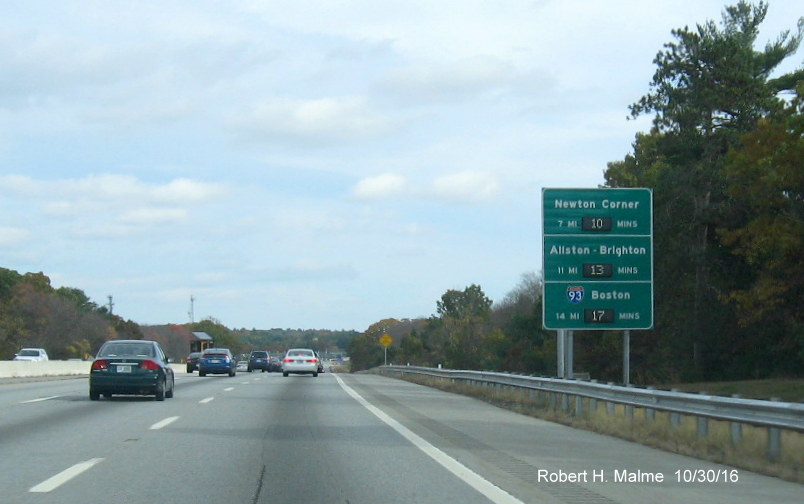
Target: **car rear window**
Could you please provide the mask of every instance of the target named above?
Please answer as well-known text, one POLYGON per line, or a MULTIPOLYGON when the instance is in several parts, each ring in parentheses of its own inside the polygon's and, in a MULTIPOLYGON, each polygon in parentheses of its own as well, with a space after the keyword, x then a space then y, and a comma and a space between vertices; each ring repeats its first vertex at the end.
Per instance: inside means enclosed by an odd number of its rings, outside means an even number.
POLYGON ((254 358, 267 358, 268 356, 267 352, 261 351, 255 351, 251 353, 251 357, 254 358))
POLYGON ((153 347, 151 345, 139 343, 115 343, 113 344, 105 345, 99 353, 99 357, 131 356, 154 357, 153 347))

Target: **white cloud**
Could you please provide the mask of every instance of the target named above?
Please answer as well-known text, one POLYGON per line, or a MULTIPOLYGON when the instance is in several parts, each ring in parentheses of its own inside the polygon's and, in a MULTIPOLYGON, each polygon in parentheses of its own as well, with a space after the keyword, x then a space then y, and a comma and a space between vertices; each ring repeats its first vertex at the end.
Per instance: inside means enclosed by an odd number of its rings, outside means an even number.
POLYGON ((148 183, 133 175, 104 174, 98 175, 93 174, 81 178, 67 179, 37 179, 32 177, 16 175, 0 177, 0 190, 12 198, 17 198, 26 203, 31 232, 36 236, 47 236, 49 240, 56 239, 65 231, 70 238, 123 238, 134 235, 140 235, 153 229, 166 228, 188 222, 192 212, 196 212, 228 195, 231 190, 228 185, 202 182, 184 178, 178 178, 165 183, 148 183), (57 222, 59 229, 48 229, 57 222))
POLYGON ((30 232, 24 229, 13 227, 6 227, 0 226, 0 247, 7 247, 19 245, 25 242, 30 236, 30 232))
POLYGON ((170 223, 176 223, 186 220, 188 213, 186 209, 174 208, 137 208, 122 212, 118 217, 118 221, 124 224, 129 224, 143 226, 149 226, 170 223))
POLYGON ((511 85, 519 78, 517 70, 509 63, 493 56, 479 55, 443 64, 419 64, 393 69, 380 83, 381 89, 419 100, 430 101, 453 101, 473 96, 485 92, 500 91, 511 85))
POLYGON ((176 179, 166 184, 151 187, 150 193, 156 201, 160 201, 174 203, 199 203, 213 200, 229 193, 229 189, 225 186, 221 184, 217 184, 200 182, 184 178, 176 179))
POLYGON ((57 194, 60 198, 51 203, 54 210, 65 209, 72 204, 83 201, 105 202, 114 201, 122 202, 139 201, 181 203, 188 204, 209 201, 227 194, 229 190, 225 184, 206 183, 183 178, 173 180, 164 184, 155 184, 147 183, 132 175, 104 174, 93 174, 77 179, 36 179, 27 176, 13 175, 0 177, 0 190, 19 196, 48 199, 57 194))
POLYGON ((483 203, 493 200, 500 192, 501 186, 497 178, 493 175, 485 172, 467 171, 437 178, 432 184, 432 194, 438 198, 450 201, 466 203, 483 203))
POLYGON ((352 193, 355 198, 368 200, 385 199, 402 194, 406 191, 407 185, 407 179, 401 175, 388 173, 373 177, 364 178, 357 183, 354 188, 352 193))
MULTIPOLYGON (((356 184, 352 191, 352 196, 358 199, 367 200, 388 200, 394 197, 403 196, 419 199, 433 199, 446 203, 468 203, 475 204, 492 202, 501 191, 502 185, 496 175, 485 172, 468 170, 462 172, 449 174, 435 178, 428 185, 421 183, 414 185, 401 175, 391 173, 363 179, 356 184)), ((417 233, 420 229, 416 229, 408 232, 417 233)))
POLYGON ((327 143, 336 141, 353 140, 375 136, 388 130, 391 124, 362 97, 327 97, 315 99, 269 99, 255 104, 249 113, 245 114, 246 119, 237 119, 233 121, 243 132, 246 136, 259 140, 268 139, 294 139, 327 143))

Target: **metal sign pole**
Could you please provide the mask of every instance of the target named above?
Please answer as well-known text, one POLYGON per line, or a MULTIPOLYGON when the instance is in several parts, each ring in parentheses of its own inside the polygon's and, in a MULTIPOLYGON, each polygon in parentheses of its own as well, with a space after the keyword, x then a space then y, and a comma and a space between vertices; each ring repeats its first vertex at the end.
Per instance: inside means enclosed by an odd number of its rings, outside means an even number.
POLYGON ((568 330, 566 333, 565 351, 566 355, 565 373, 565 377, 569 379, 574 379, 574 331, 568 330))
POLYGON ((565 359, 566 361, 564 345, 566 337, 566 330, 561 329, 556 332, 557 338, 557 378, 565 378, 565 359))
POLYGON ((625 385, 630 385, 630 330, 623 330, 623 381, 625 385))

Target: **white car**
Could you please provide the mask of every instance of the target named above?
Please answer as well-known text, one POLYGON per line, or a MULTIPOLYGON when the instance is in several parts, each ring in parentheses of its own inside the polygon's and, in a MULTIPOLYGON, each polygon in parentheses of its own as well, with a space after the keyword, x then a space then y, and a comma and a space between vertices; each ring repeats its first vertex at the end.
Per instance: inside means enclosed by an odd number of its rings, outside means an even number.
POLYGON ((287 351, 282 363, 283 376, 286 377, 291 373, 300 374, 312 374, 314 378, 318 376, 320 362, 314 350, 300 348, 302 349, 291 349, 287 351))
POLYGON ((48 361, 49 359, 47 353, 44 349, 40 348, 23 348, 17 353, 13 359, 15 361, 48 361))

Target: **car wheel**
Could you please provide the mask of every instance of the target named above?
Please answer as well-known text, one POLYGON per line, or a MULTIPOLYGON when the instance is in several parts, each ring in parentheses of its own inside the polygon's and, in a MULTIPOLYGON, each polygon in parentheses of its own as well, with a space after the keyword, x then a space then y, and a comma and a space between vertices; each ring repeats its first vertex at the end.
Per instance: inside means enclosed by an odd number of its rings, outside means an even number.
POLYGON ((318 375, 318 373, 316 372, 314 372, 312 373, 313 377, 317 377, 318 375))
POLYGON ((176 380, 172 380, 171 386, 169 390, 167 392, 166 390, 165 397, 168 398, 172 398, 174 397, 175 381, 176 380))
POLYGON ((199 371, 199 375, 200 377, 204 377, 206 374, 205 372, 199 371))
POLYGON ((90 400, 95 401, 99 400, 100 396, 100 393, 91 389, 90 390, 89 394, 90 400))
POLYGON ((162 381, 158 383, 155 392, 155 400, 158 401, 164 401, 165 397, 165 391, 166 385, 165 380, 162 380, 162 381))
POLYGON ((287 372, 283 372, 283 376, 286 377, 288 377, 288 373, 287 372))
POLYGON ((189 367, 186 368, 186 373, 191 374, 193 371, 193 369, 189 367))

